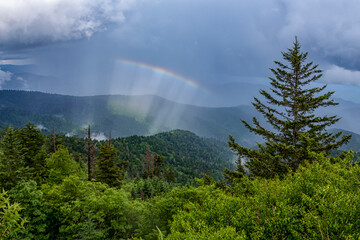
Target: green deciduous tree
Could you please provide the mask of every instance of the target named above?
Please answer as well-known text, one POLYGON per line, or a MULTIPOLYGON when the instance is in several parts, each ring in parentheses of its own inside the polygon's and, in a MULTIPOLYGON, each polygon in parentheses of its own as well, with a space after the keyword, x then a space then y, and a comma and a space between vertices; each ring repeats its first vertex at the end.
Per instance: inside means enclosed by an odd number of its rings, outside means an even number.
POLYGON ((144 210, 140 201, 130 201, 130 194, 126 192, 122 189, 110 188, 105 184, 99 182, 87 181, 83 180, 73 175, 64 179, 60 185, 43 185, 44 196, 52 212, 51 219, 52 223, 50 227, 53 227, 51 239, 127 239, 134 235, 137 228, 139 228, 139 219, 144 210))
MULTIPOLYGON (((29 221, 27 225, 11 237, 11 239, 93 239, 124 239, 136 236, 146 239, 158 239, 159 231, 169 239, 278 239, 286 237, 290 239, 358 239, 360 230, 359 211, 360 198, 358 181, 360 172, 359 165, 352 163, 352 156, 348 155, 344 158, 326 159, 323 154, 311 153, 314 163, 302 165, 296 173, 286 174, 282 180, 244 177, 240 183, 235 183, 230 195, 212 184, 198 188, 190 187, 178 187, 167 193, 147 201, 132 201, 126 185, 121 189, 110 188, 105 184, 85 180, 73 175, 63 179, 60 185, 42 185, 42 192, 37 189, 34 181, 20 183, 8 193, 17 201, 21 200, 23 208, 21 212, 29 221), (47 222, 44 222, 44 213, 47 213, 47 222)), ((160 181, 159 178, 142 180, 140 181, 160 181)))
MULTIPOLYGON (((238 173, 244 172, 241 163, 241 158, 247 158, 246 166, 250 171, 250 173, 256 176, 267 177, 273 177, 276 175, 281 175, 291 170, 295 170, 306 160, 312 161, 309 152, 323 153, 327 156, 333 150, 347 142, 351 136, 341 136, 342 132, 336 133, 330 133, 326 131, 326 127, 331 126, 340 119, 336 116, 322 116, 316 115, 316 110, 321 107, 337 105, 331 98, 333 92, 322 93, 326 86, 316 87, 311 84, 321 78, 322 74, 318 67, 311 62, 307 62, 307 52, 301 52, 298 40, 296 37, 292 48, 282 54, 285 63, 275 61, 277 67, 270 69, 275 77, 270 77, 271 93, 260 89, 260 93, 267 101, 262 103, 258 98, 254 98, 253 106, 261 113, 272 128, 268 129, 260 124, 259 120, 253 117, 253 126, 242 120, 245 126, 252 132, 261 136, 266 140, 265 144, 258 144, 258 149, 251 149, 243 147, 236 143, 234 138, 230 136, 229 145, 233 151, 237 153, 239 157, 238 166, 238 173)), ((236 176, 228 172, 228 176, 236 176)))
POLYGON ((0 194, 0 239, 7 239, 11 236, 17 231, 18 231, 23 228, 23 224, 27 221, 21 217, 20 212, 22 209, 19 203, 12 203, 10 199, 8 197, 6 192, 4 192, 0 194))
POLYGON ((80 164, 72 159, 72 155, 69 153, 68 149, 61 145, 59 145, 57 150, 56 152, 52 154, 50 158, 46 159, 47 163, 47 166, 49 170, 49 178, 50 182, 59 184, 65 178, 71 175, 75 175, 79 176, 83 178, 85 177, 85 173, 81 170, 80 164))
MULTIPOLYGON (((312 239, 358 239, 360 235, 360 225, 359 216, 360 212, 359 177, 360 169, 358 164, 353 164, 352 160, 353 156, 349 153, 343 158, 328 159, 322 154, 310 153, 311 157, 316 160, 312 164, 306 163, 300 166, 297 172, 285 174, 282 180, 276 179, 266 179, 260 178, 252 179, 245 175, 240 183, 234 183, 233 192, 229 194, 212 186, 201 187, 194 190, 182 190, 193 194, 197 193, 201 197, 195 198, 187 197, 187 203, 172 216, 171 233, 166 239, 312 239), (229 238, 218 236, 219 232, 230 234, 229 238)), ((177 201, 173 207, 177 206, 177 201)))
POLYGON ((14 200, 21 203, 22 209, 21 214, 27 221, 25 227, 16 232, 12 238, 12 239, 31 240, 42 240, 49 239, 49 219, 47 219, 47 215, 49 211, 48 207, 44 200, 42 191, 38 189, 36 181, 26 181, 20 183, 9 191, 9 196, 14 200))

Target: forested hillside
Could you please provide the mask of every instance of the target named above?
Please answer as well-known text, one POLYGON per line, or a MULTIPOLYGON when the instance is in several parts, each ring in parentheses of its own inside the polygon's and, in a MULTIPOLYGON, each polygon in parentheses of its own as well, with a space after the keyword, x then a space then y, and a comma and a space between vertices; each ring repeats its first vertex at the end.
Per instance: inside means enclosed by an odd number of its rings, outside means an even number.
POLYGON ((84 238, 99 239, 130 236, 155 236, 153 225, 143 218, 151 212, 149 207, 153 198, 164 195, 176 186, 195 185, 195 178, 207 173, 209 178, 222 179, 222 169, 234 167, 229 161, 234 157, 225 145, 217 140, 201 138, 190 132, 178 130, 145 137, 134 136, 130 137, 113 139, 109 142, 53 134, 45 136, 32 124, 26 124, 24 128, 16 129, 9 127, 1 131, 0 154, 0 178, 1 188, 9 192, 0 196, 1 202, 8 205, 1 205, 1 211, 8 211, 0 218, 6 222, 8 217, 14 223, 9 231, 4 224, 1 229, 4 237, 14 239, 29 239, 84 238), (82 218, 68 213, 77 211, 78 207, 86 212, 82 218), (90 206, 88 210, 83 209, 90 201, 97 201, 99 205, 90 206), (123 214, 127 215, 126 219, 116 221, 116 227, 112 221, 123 214), (22 202, 23 212, 18 205, 11 205, 14 200, 22 202), (88 157, 90 157, 90 172, 87 164, 88 157), (126 205, 118 206, 120 199, 126 205), (145 228, 139 229, 141 221, 145 228), (92 221, 95 225, 88 226, 92 221), (129 222, 128 217, 134 219, 129 222), (111 205, 109 201, 115 201, 111 205), (80 221, 78 225, 73 223, 80 221), (11 235, 17 230, 17 234, 11 235), (22 220, 26 218, 28 222, 22 220))
MULTIPOLYGON (((145 159, 147 153, 155 153, 163 157, 164 171, 173 171, 177 183, 186 184, 184 183, 194 184, 194 177, 201 177, 203 173, 208 173, 217 180, 223 179, 222 171, 226 168, 233 169, 235 157, 226 145, 218 140, 212 139, 201 138, 190 132, 181 130, 176 130, 168 132, 161 133, 151 136, 134 136, 112 139, 112 145, 117 149, 118 157, 117 161, 125 161, 129 162, 128 176, 133 178, 142 176, 143 166, 145 159)), ((74 155, 81 154, 82 159, 86 159, 87 149, 86 151, 87 139, 75 137, 58 136, 59 139, 74 155)), ((93 140, 99 149, 105 142, 100 141, 93 140)), ((50 142, 52 136, 49 136, 50 142)))
POLYGON ((17 108, 9 107, 0 107, 0 128, 2 129, 10 125, 17 127, 21 127, 30 121, 38 123, 39 128, 40 128, 46 132, 50 132, 51 126, 56 126, 56 129, 61 132, 63 131, 65 132, 70 129, 76 129, 77 127, 64 119, 53 115, 47 114, 43 114, 35 113, 30 111, 17 108), (46 123, 47 128, 46 126, 41 124, 46 123))
MULTIPOLYGON (((320 154, 312 156, 316 158, 315 163, 303 165, 296 173, 289 173, 281 179, 266 179, 246 177, 232 185, 216 182, 208 174, 197 180, 198 187, 178 185, 167 171, 167 166, 173 166, 178 177, 184 171, 188 180, 190 175, 200 173, 203 166, 206 171, 205 158, 208 154, 213 156, 209 158, 210 167, 225 166, 214 162, 218 160, 214 156, 222 156, 218 143, 201 139, 188 132, 178 131, 169 132, 150 137, 135 137, 115 139, 112 144, 120 149, 119 153, 107 143, 97 142, 96 169, 92 168, 91 181, 88 180, 84 144, 85 140, 72 137, 46 137, 30 124, 19 130, 8 128, 2 134, 0 148, 0 187, 7 191, 0 195, 1 239, 192 239, 280 239, 284 237, 321 239, 325 232, 329 239, 340 238, 357 239, 360 231, 359 187, 357 181, 360 177, 360 169, 358 164, 353 164, 351 155, 341 158, 328 159, 320 154), (128 144, 134 147, 128 150, 128 159, 139 158, 148 147, 165 156, 172 156, 176 159, 184 154, 184 160, 193 155, 193 165, 188 161, 162 161, 161 155, 152 155, 154 161, 150 167, 150 172, 143 168, 134 179, 125 173, 128 165, 118 161, 125 155, 121 149, 127 148, 128 144), (69 146, 71 154, 61 143, 69 146), (53 145, 54 141, 58 148, 54 152, 53 145)), ((131 171, 135 171, 139 164, 134 164, 131 171)))

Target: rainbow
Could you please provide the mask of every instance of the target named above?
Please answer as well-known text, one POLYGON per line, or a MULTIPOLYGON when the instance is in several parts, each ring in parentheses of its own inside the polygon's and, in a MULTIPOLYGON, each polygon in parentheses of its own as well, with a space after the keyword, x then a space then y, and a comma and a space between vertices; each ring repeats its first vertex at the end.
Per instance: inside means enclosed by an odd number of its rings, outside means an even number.
POLYGON ((207 92, 208 91, 199 85, 199 84, 192 80, 184 77, 169 70, 155 66, 145 63, 141 62, 137 62, 125 59, 122 59, 118 58, 115 60, 123 64, 140 67, 144 69, 150 70, 156 73, 158 73, 178 80, 183 82, 189 86, 196 88, 201 89, 207 92))

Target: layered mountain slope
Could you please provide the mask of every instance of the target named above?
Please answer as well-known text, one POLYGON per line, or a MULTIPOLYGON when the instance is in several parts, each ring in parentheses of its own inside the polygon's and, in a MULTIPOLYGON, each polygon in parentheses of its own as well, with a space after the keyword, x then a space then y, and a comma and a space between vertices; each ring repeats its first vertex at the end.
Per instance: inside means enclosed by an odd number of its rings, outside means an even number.
POLYGON ((2 125, 13 124, 13 118, 8 118, 6 112, 25 112, 30 113, 17 121, 17 124, 21 124, 31 121, 36 124, 40 124, 46 128, 50 129, 55 124, 55 128, 63 132, 71 132, 75 133, 89 124, 93 126, 93 131, 103 132, 107 133, 111 130, 114 137, 137 135, 148 135, 170 130, 177 129, 189 130, 200 136, 209 137, 226 140, 229 132, 244 143, 252 144, 254 137, 244 128, 239 119, 251 120, 251 116, 255 114, 250 106, 243 106, 223 108, 215 108, 201 107, 177 103, 155 96, 103 96, 81 97, 68 96, 36 92, 16 91, 5 90, 0 92, 0 112, 2 116, 0 120, 2 125), (55 122, 63 122, 61 125, 55 122))
MULTIPOLYGON (((30 121, 34 123, 44 130, 51 130, 53 125, 58 132, 78 135, 83 133, 88 124, 90 123, 94 132, 108 134, 110 130, 113 137, 121 137, 135 135, 150 135, 176 129, 188 130, 202 137, 215 138, 226 142, 229 134, 233 135, 240 144, 250 147, 255 146, 256 141, 261 141, 261 139, 248 131, 241 122, 240 118, 250 122, 253 116, 259 117, 258 113, 250 106, 224 107, 214 108, 189 105, 176 103, 160 97, 147 95, 143 96, 132 96, 110 95, 79 97, 46 93, 8 90, 1 90, 0 95, 0 128, 9 125, 21 126, 30 121)), ((336 99, 341 104, 333 107, 321 109, 319 114, 336 115, 343 118, 334 127, 356 133, 360 131, 356 115, 360 115, 360 104, 345 101, 336 99)), ((357 148, 358 144, 356 135, 347 147, 357 148)))

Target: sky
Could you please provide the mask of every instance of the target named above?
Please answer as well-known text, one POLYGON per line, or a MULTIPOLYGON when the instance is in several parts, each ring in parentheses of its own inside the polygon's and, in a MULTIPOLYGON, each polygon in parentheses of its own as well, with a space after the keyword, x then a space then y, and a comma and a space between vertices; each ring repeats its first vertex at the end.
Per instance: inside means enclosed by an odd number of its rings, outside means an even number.
POLYGON ((360 8, 360 0, 305 0, 299 1, 277 0, 99 0, 13 0, 0 2, 0 89, 21 89, 82 96, 87 95, 114 94, 134 95, 155 94, 177 102, 207 106, 233 106, 243 104, 249 104, 253 96, 257 96, 259 89, 266 89, 269 84, 270 68, 275 66, 273 62, 281 59, 281 52, 291 47, 296 35, 302 46, 302 50, 309 52, 308 59, 319 65, 324 74, 318 84, 328 84, 328 90, 335 91, 335 97, 360 103, 360 18, 358 12, 360 8))

